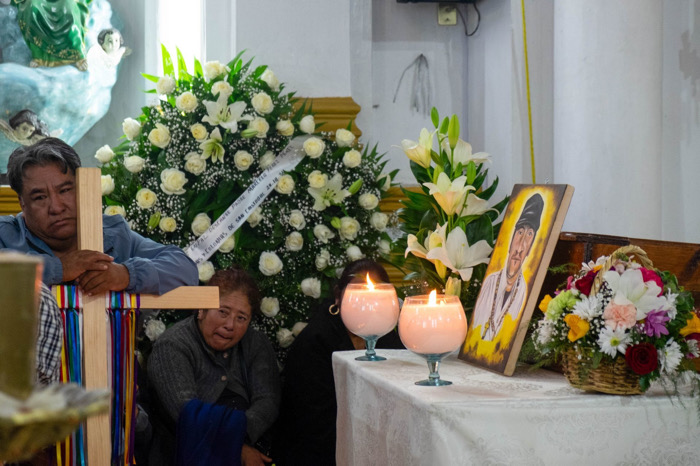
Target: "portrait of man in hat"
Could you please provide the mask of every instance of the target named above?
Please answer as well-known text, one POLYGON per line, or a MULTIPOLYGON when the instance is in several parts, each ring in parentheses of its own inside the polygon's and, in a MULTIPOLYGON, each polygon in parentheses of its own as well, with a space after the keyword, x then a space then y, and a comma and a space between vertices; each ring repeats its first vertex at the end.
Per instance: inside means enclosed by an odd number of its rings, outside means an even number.
POLYGON ((494 272, 486 276, 475 307, 474 316, 474 326, 481 326, 481 340, 492 341, 501 330, 505 316, 509 315, 512 320, 516 320, 526 300, 528 292, 528 286, 523 274, 522 268, 531 250, 540 226, 544 204, 544 200, 538 192, 528 198, 516 223, 508 248, 508 254, 502 269, 494 272))

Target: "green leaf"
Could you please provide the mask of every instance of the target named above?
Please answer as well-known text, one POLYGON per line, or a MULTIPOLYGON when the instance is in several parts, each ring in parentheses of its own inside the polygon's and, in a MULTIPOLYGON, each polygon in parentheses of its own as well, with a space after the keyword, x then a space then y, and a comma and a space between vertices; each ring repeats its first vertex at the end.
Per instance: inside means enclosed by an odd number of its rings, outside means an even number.
POLYGON ((447 133, 449 124, 449 118, 445 117, 443 120, 441 125, 440 126, 439 132, 444 135, 445 134, 447 133))
POLYGON ((439 116, 438 111, 436 107, 433 107, 431 110, 431 119, 433 124, 435 128, 437 128, 439 123, 439 116))
POLYGON ((179 79, 189 81, 191 80, 191 75, 188 73, 186 63, 180 50, 180 49, 176 47, 176 52, 178 64, 178 75, 179 79))
POLYGON ((196 57, 194 60, 194 68, 195 76, 199 77, 203 77, 203 71, 201 63, 196 57))
POLYGON ((410 168, 419 184, 421 185, 425 183, 431 182, 431 177, 429 172, 424 168, 418 164, 410 160, 410 168))
POLYGON ((447 131, 449 143, 451 148, 454 149, 457 143, 459 136, 460 130, 459 125, 459 121, 457 115, 453 115, 449 120, 448 131, 447 131))
POLYGON ((467 179, 467 184, 472 185, 474 185, 473 184, 475 180, 477 171, 476 170, 476 166, 474 162, 470 161, 467 165, 466 169, 467 179))
POLYGON ((172 59, 168 51, 165 46, 166 45, 161 44, 161 49, 163 65, 164 75, 170 76, 174 78, 175 77, 173 64, 172 59))
POLYGON ((152 75, 145 73, 141 73, 142 76, 148 80, 156 83, 159 81, 160 77, 153 75, 152 75))
POLYGON ((487 241, 490 245, 494 245, 494 238, 492 222, 488 216, 480 216, 479 218, 471 222, 465 226, 464 230, 467 236, 470 245, 472 245, 479 240, 483 239, 487 241))

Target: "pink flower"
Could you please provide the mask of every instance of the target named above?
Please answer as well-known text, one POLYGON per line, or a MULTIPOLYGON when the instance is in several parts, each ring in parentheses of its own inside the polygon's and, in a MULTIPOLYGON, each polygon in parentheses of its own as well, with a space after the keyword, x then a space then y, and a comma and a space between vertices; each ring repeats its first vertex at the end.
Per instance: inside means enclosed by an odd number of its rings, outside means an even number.
POLYGON ((637 311, 635 306, 631 303, 625 304, 616 303, 613 299, 605 308, 603 316, 606 326, 613 330, 620 329, 628 329, 636 324, 636 317, 637 311))
POLYGON ((659 296, 663 295, 663 283, 661 279, 658 274, 654 271, 646 268, 641 268, 642 277, 644 282, 652 281, 656 283, 661 289, 659 296))

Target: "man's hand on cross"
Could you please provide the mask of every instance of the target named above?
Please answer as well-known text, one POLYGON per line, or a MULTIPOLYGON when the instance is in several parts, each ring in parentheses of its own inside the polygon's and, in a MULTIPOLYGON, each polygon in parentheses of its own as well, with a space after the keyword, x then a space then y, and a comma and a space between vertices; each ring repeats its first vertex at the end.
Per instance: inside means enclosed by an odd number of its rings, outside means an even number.
POLYGON ((80 276, 76 282, 85 294, 92 295, 106 293, 110 291, 121 291, 128 287, 129 283, 130 277, 127 267, 121 264, 107 263, 107 270, 91 270, 87 271, 80 276))
POLYGON ((75 280, 88 271, 105 271, 114 260, 112 257, 104 253, 90 250, 78 250, 64 254, 60 257, 63 267, 63 282, 69 282, 75 280))

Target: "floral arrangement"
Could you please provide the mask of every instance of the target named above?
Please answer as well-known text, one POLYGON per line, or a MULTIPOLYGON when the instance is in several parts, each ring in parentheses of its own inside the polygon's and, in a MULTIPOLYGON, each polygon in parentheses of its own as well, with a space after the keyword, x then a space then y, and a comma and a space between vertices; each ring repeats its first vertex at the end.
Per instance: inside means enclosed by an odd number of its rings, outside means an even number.
MULTIPOLYGON (((265 66, 251 67, 252 60, 244 63, 239 55, 227 64, 194 61, 194 73, 190 74, 178 50, 178 75, 168 52, 163 48, 164 77, 143 75, 154 83, 158 102, 142 109, 140 117, 123 120, 124 141, 115 148, 104 146, 95 155, 102 164, 102 185, 105 213, 123 215, 134 230, 161 243, 177 245, 184 248, 198 238, 238 198, 296 136, 309 135, 302 145, 305 155, 294 170, 282 174, 273 191, 209 260, 199 265, 200 280, 205 283, 217 269, 239 264, 254 276, 264 296, 261 307, 264 315, 256 325, 265 330, 280 349, 289 346, 320 299, 332 296, 332 283, 348 262, 364 257, 378 259, 390 253, 391 241, 386 231, 388 216, 377 207, 397 172, 382 174, 385 163, 375 149, 361 148, 350 128, 322 133, 305 103, 294 110, 294 93, 287 93, 275 74, 265 66)), ((153 340, 165 327, 156 321, 146 324, 146 335, 153 340)))
POLYGON ((412 172, 421 186, 420 191, 401 188, 406 198, 399 213, 403 235, 397 243, 393 260, 398 268, 410 271, 406 278, 425 283, 430 288, 435 288, 460 297, 466 312, 472 312, 500 226, 496 221, 507 204, 507 197, 490 207, 489 202, 498 187, 498 177, 488 186, 486 163, 490 163, 490 155, 484 152, 474 153, 470 144, 459 138, 459 121, 456 115, 445 117, 441 123, 438 111, 433 107, 431 117, 435 130, 431 132, 424 128, 421 132, 418 141, 402 140, 402 148, 409 158, 412 172))
POLYGON ((539 322, 533 335, 534 346, 543 358, 560 357, 568 351, 574 350, 583 372, 595 369, 605 362, 611 363, 623 357, 628 368, 639 377, 639 388, 644 392, 653 380, 677 381, 683 373, 693 374, 695 370, 693 359, 699 356, 698 343, 700 339, 700 320, 694 311, 693 298, 689 292, 683 291, 672 273, 655 270, 648 261, 643 267, 630 252, 640 256, 646 256, 638 247, 625 247, 610 256, 604 256, 583 266, 578 273, 568 278, 566 287, 553 297, 546 295, 539 306, 545 317, 539 322))

